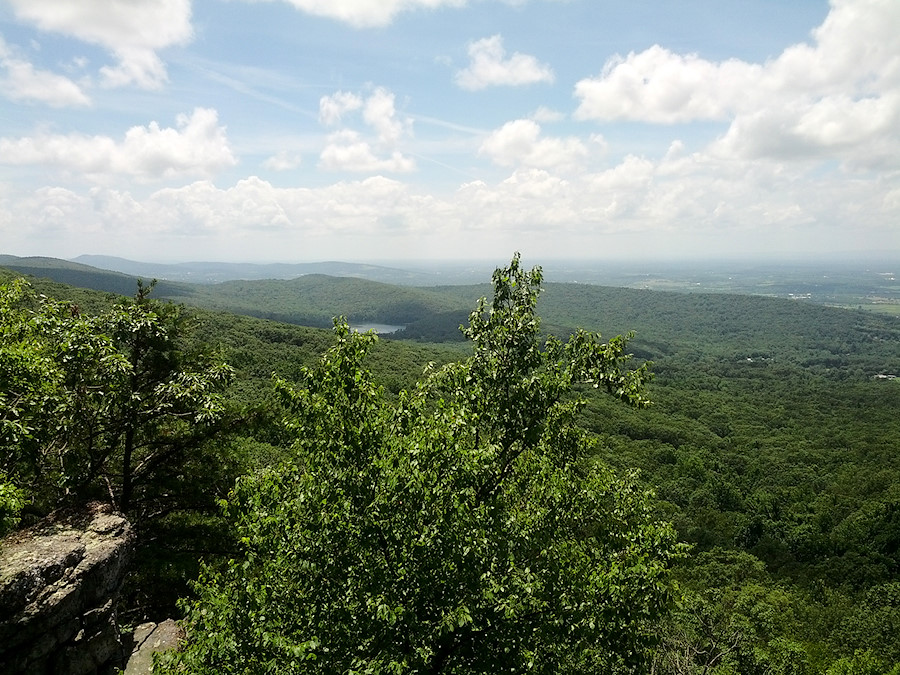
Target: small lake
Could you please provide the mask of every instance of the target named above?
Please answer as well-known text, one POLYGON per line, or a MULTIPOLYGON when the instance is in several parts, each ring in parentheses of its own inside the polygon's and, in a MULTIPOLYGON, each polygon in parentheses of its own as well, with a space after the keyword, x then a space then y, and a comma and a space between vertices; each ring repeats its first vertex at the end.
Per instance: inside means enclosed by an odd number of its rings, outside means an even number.
POLYGON ((404 329, 405 325, 395 325, 376 323, 361 323, 359 324, 351 324, 350 328, 354 331, 364 333, 369 331, 373 331, 377 334, 390 334, 404 329))

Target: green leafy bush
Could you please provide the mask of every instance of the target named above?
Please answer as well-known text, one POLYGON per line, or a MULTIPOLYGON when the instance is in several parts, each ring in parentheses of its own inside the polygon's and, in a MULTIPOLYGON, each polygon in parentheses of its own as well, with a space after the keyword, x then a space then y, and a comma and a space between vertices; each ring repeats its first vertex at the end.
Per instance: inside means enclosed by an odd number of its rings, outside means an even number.
POLYGON ((624 338, 601 343, 598 336, 579 332, 566 343, 537 341, 539 321, 534 313, 541 271, 524 272, 516 256, 509 268, 495 272, 493 303, 478 305, 466 333, 474 343, 474 355, 466 361, 431 370, 417 388, 389 399, 362 365, 375 336, 353 334, 344 323, 336 325, 337 343, 316 368, 305 369, 302 389, 278 383, 295 443, 293 462, 240 480, 224 508, 236 527, 244 554, 219 570, 208 568, 198 584, 199 599, 186 605, 188 641, 184 653, 170 655, 166 672, 217 673, 486 673, 531 671, 538 673, 640 672, 646 664, 657 618, 666 611, 670 592, 667 568, 679 551, 671 528, 652 517, 647 494, 628 476, 621 478, 591 460, 592 444, 573 422, 582 402, 571 394, 576 383, 590 383, 633 405, 643 405, 646 369, 628 370, 624 338))
POLYGON ((23 492, 7 480, 5 476, 0 473, 0 537, 13 530, 19 522, 19 514, 24 504, 24 496, 23 492))

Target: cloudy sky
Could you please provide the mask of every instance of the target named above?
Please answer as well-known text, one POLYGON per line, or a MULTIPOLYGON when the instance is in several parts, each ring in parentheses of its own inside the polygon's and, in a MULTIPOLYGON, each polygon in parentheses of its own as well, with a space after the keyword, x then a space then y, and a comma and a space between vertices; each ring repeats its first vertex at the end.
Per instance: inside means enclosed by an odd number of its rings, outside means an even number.
POLYGON ((0 0, 0 253, 73 257, 86 252, 146 260, 308 261, 325 259, 505 258, 518 249, 529 259, 739 256, 745 254, 812 255, 900 250, 900 2, 894 0, 268 0, 0 0))

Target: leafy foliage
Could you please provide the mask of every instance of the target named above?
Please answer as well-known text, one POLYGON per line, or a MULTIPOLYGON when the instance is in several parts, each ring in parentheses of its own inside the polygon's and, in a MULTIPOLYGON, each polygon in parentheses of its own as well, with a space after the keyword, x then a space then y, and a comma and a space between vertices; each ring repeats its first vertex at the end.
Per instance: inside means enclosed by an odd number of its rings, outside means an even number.
POLYGON ((0 537, 4 536, 15 528, 20 520, 19 514, 24 505, 24 495, 21 490, 11 483, 7 481, 6 477, 0 474, 0 537))
POLYGON ((199 585, 200 599, 189 608, 187 649, 168 666, 174 672, 335 672, 362 673, 631 672, 644 666, 655 619, 664 612, 670 595, 666 569, 677 552, 671 530, 651 517, 648 496, 630 477, 620 478, 590 460, 591 444, 573 422, 582 402, 569 396, 576 382, 605 388, 619 398, 641 406, 646 369, 627 370, 623 338, 602 345, 597 336, 581 333, 564 345, 553 339, 540 348, 535 308, 541 272, 523 272, 516 256, 509 268, 494 273, 494 300, 473 312, 466 332, 475 345, 470 359, 430 371, 416 389, 389 401, 362 364, 375 336, 352 334, 344 324, 336 324, 337 343, 317 367, 305 370, 301 389, 278 383, 295 439, 293 463, 240 480, 225 508, 235 522, 245 556, 218 572, 209 569, 199 585))
POLYGON ((83 315, 77 306, 35 295, 23 281, 0 287, 0 446, 0 469, 40 510, 107 494, 122 510, 131 510, 138 494, 144 502, 152 498, 147 489, 159 487, 161 475, 178 467, 187 452, 208 437, 225 413, 222 391, 232 379, 233 371, 213 355, 189 354, 183 350, 183 322, 177 308, 149 300, 150 287, 139 286, 137 296, 99 315, 83 315))

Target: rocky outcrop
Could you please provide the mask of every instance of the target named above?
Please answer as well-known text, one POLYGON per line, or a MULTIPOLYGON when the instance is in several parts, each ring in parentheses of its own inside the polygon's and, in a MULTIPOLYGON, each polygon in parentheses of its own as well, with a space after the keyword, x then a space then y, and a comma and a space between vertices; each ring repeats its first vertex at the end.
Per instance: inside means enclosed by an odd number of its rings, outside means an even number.
POLYGON ((123 649, 115 618, 115 599, 134 545, 134 533, 126 519, 107 505, 96 503, 80 510, 57 512, 29 529, 10 535, 0 543, 0 673, 83 675, 102 672, 122 663, 123 649))
POLYGON ((133 651, 125 669, 124 675, 146 675, 153 672, 153 655, 157 652, 172 649, 178 649, 184 638, 184 632, 172 618, 159 623, 149 622, 141 625, 136 628, 133 635, 133 651))

